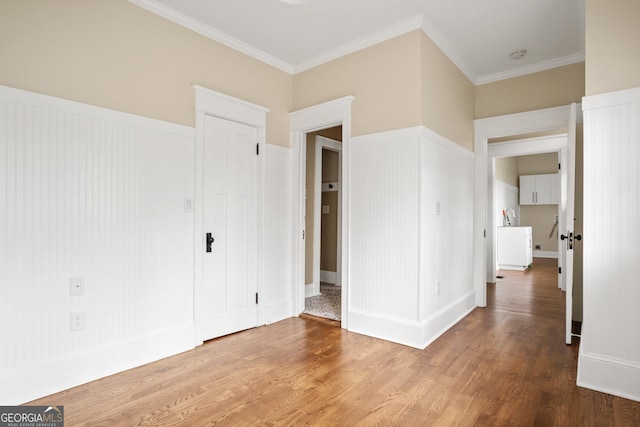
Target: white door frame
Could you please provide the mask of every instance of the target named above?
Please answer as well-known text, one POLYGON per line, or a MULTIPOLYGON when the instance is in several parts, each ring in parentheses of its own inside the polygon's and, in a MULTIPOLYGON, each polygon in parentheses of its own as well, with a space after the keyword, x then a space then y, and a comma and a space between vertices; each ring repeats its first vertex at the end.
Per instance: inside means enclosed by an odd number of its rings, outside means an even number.
POLYGON ((342 186, 341 200, 342 212, 341 251, 341 273, 342 293, 341 324, 342 328, 348 328, 349 271, 349 163, 351 124, 351 106, 354 96, 347 96, 338 99, 296 111, 291 113, 291 141, 294 154, 293 159, 293 234, 293 272, 292 287, 293 315, 297 316, 304 311, 305 287, 305 242, 304 238, 305 222, 306 143, 306 134, 319 130, 342 125, 342 136, 343 158, 341 170, 342 186))
POLYGON ((342 183, 341 177, 342 155, 342 146, 340 142, 321 136, 316 136, 315 147, 315 173, 314 188, 314 218, 313 281, 314 291, 319 295, 321 278, 320 272, 321 236, 321 219, 322 215, 321 211, 322 199, 322 153, 323 149, 337 152, 339 157, 338 176, 338 222, 336 273, 336 285, 340 286, 341 262, 341 247, 340 243, 341 221, 341 205, 340 197, 342 193, 341 189, 342 183))
MULTIPOLYGON (((474 195, 474 288, 476 296, 476 305, 480 307, 486 307, 486 285, 487 281, 495 280, 494 275, 488 276, 487 267, 487 247, 485 235, 493 240, 493 222, 489 222, 491 212, 488 209, 489 195, 493 201, 492 186, 488 185, 489 181, 490 159, 492 164, 493 160, 488 153, 488 142, 489 138, 505 137, 530 133, 566 129, 569 123, 570 111, 570 105, 475 120, 474 152, 475 150, 474 195)), ((581 122, 581 118, 576 121, 581 122)))
MULTIPOLYGON (((204 146, 204 129, 205 115, 212 116, 248 125, 257 128, 257 141, 260 153, 265 153, 266 129, 266 114, 271 110, 255 104, 198 86, 194 86, 196 97, 196 122, 194 194, 194 306, 195 346, 203 343, 203 330, 202 325, 205 320, 202 294, 203 286, 203 269, 205 246, 205 239, 203 225, 203 212, 204 146)), ((264 282, 264 192, 265 156, 261 154, 258 158, 257 185, 257 284, 258 293, 263 292, 264 282)), ((264 312, 258 304, 258 314, 257 325, 264 324, 264 312)))

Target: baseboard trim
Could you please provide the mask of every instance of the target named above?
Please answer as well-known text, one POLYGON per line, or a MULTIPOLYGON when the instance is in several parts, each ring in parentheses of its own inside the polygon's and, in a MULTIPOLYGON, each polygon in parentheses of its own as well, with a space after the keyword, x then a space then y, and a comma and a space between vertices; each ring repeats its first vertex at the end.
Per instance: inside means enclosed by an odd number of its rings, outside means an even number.
POLYGON ((24 366, 0 374, 0 382, 3 386, 0 392, 0 405, 18 405, 92 381, 193 349, 195 333, 193 325, 186 325, 178 328, 163 331, 67 355, 57 359, 24 366))
POLYGON ((318 284, 312 283, 305 285, 305 298, 307 298, 315 296, 320 295, 320 287, 318 282, 318 284))
POLYGON ((324 283, 327 283, 336 285, 337 283, 337 272, 333 271, 329 271, 321 270, 320 273, 320 281, 324 283))
POLYGON ((262 319, 261 324, 266 325, 270 324, 292 317, 292 309, 293 305, 291 299, 284 299, 278 301, 268 302, 264 304, 264 307, 262 307, 262 319))
POLYGON ((632 362, 597 354, 584 353, 582 343, 579 352, 577 378, 577 385, 586 388, 605 393, 640 402, 640 365, 632 362))
POLYGON ((424 349, 435 340, 454 325, 476 308, 475 301, 475 293, 472 291, 447 306, 424 321, 420 322, 386 316, 359 310, 350 310, 348 327, 350 331, 420 349, 424 349))
POLYGON ((422 332, 424 341, 423 348, 425 348, 443 334, 449 329, 469 314, 476 308, 474 291, 470 291, 427 319, 422 326, 422 332))
POLYGON ((533 250, 533 257, 536 258, 543 258, 558 259, 558 252, 550 251, 533 250))

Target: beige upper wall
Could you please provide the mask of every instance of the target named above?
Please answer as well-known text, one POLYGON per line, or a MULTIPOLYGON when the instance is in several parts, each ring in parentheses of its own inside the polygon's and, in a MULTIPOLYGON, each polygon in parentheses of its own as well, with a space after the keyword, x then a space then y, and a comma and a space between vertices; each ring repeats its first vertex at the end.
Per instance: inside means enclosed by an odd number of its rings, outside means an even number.
POLYGON ((425 33, 419 31, 421 44, 421 62, 422 124, 428 128, 466 148, 473 151, 475 87, 425 33))
POLYGON ((352 107, 352 136, 358 136, 391 130, 423 125, 462 146, 471 149, 473 141, 473 112, 474 86, 421 30, 417 30, 300 73, 294 75, 294 108, 299 109, 348 95, 355 95, 352 107))
POLYGON ((585 18, 586 22, 585 42, 586 58, 586 94, 591 95, 630 88, 640 87, 640 57, 638 53, 640 38, 640 0, 586 0, 585 18))
POLYGON ((289 146, 289 114, 292 104, 292 77, 288 74, 195 33, 123 0, 96 1, 76 0, 21 0, 0 2, 0 84, 8 86, 190 126, 195 126, 194 96, 193 85, 199 85, 272 109, 267 116, 267 143, 289 146))
POLYGON ((421 124, 420 109, 420 59, 419 55, 420 31, 414 31, 302 72, 293 76, 294 108, 296 110, 349 95, 355 96, 352 106, 352 135, 357 136, 389 130, 409 127, 421 124))
POLYGON ((477 86, 475 90, 475 115, 476 119, 528 111, 570 104, 574 102, 580 102, 585 93, 585 63, 581 62, 536 73, 477 86))
POLYGON ((505 157, 503 158, 495 158, 495 179, 518 188, 519 185, 518 157, 505 157))
POLYGON ((519 175, 528 175, 543 174, 558 173, 558 152, 548 153, 531 155, 521 156, 517 156, 518 164, 518 169, 519 175))

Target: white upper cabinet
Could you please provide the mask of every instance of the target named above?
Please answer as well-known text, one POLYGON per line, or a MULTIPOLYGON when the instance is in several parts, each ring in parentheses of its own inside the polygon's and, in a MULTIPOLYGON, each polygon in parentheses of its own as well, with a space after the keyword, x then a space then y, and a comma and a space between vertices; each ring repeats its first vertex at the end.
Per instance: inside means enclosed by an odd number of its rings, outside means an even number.
POLYGON ((520 205, 547 205, 559 203, 559 177, 557 173, 553 174, 530 175, 520 176, 520 205))

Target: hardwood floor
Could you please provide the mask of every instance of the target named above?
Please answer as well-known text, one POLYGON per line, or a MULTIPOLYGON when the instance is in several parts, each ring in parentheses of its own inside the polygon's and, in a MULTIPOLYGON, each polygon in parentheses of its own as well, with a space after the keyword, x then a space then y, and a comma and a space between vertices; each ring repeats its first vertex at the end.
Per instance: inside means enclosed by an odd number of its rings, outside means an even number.
POLYGON ((504 278, 488 288, 488 308, 475 310, 423 351, 344 331, 330 322, 317 321, 311 317, 295 318, 214 340, 194 350, 62 392, 29 404, 64 405, 66 426, 117 426, 296 425, 385 426, 408 425, 447 426, 640 426, 640 403, 576 387, 577 345, 564 345, 563 294, 557 287, 555 262, 536 259, 533 268, 525 272, 500 271, 504 278))

